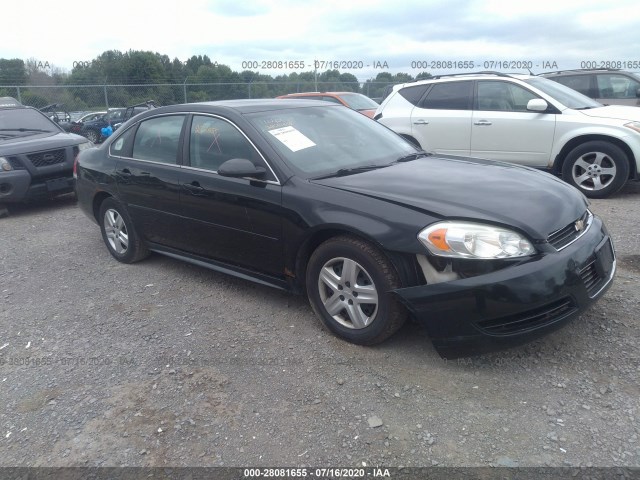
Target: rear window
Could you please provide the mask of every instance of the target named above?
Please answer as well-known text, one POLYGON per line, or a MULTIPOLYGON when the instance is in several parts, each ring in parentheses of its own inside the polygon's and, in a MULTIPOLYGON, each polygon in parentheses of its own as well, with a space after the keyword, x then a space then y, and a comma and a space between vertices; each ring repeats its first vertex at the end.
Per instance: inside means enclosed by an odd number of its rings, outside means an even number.
POLYGON ((414 105, 417 105, 420 100, 429 87, 431 85, 427 84, 425 85, 413 86, 400 89, 398 93, 409 102, 414 105))
POLYGON ((424 100, 420 104, 420 108, 431 109, 462 110, 471 109, 472 87, 472 81, 455 81, 457 82, 442 83, 434 84, 424 100))
POLYGON ((589 95, 593 92, 590 92, 590 75, 579 75, 577 76, 567 76, 552 78, 554 80, 585 95, 589 95))

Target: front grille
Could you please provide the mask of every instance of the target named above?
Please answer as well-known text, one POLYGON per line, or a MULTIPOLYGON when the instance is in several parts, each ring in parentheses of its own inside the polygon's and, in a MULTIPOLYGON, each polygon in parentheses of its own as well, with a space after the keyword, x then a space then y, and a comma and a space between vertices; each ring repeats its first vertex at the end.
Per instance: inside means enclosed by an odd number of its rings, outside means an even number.
POLYGON ((590 296, 594 294, 600 286, 602 282, 603 278, 599 275, 596 266, 596 260, 593 260, 585 267, 580 271, 580 276, 590 296))
POLYGON ((575 312, 577 309, 571 298, 567 297, 557 301, 529 311, 496 319, 486 320, 477 322, 477 326, 486 333, 493 335, 510 335, 525 332, 551 324, 562 319, 575 312))
POLYGON ((19 158, 17 157, 8 157, 8 160, 14 171, 15 170, 25 170, 26 168, 19 158))
POLYGON ((547 240, 556 250, 560 250, 568 245, 585 233, 591 222, 592 217, 588 209, 580 218, 561 229, 549 235, 547 240), (579 231, 576 227, 576 223, 580 221, 583 223, 583 229, 579 231))
POLYGON ((66 159, 66 154, 64 149, 60 149, 58 150, 54 150, 27 155, 32 164, 36 167, 41 167, 64 163, 66 159))

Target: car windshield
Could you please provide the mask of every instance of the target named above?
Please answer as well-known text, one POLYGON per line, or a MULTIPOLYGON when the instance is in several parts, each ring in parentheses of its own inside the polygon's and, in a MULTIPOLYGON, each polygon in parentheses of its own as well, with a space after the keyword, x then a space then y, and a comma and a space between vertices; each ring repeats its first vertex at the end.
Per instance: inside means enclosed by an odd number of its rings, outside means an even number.
POLYGON ((107 113, 105 119, 108 122, 116 122, 122 120, 124 113, 125 109, 118 109, 116 110, 112 110, 107 113))
POLYGON ((603 105, 580 93, 562 84, 540 77, 533 77, 525 80, 524 81, 545 93, 569 108, 576 109, 585 109, 602 107, 603 105))
POLYGON ((347 93, 348 94, 341 94, 340 97, 347 103, 349 107, 355 110, 377 109, 379 105, 376 102, 362 94, 352 93, 351 94, 347 93))
POLYGON ((35 110, 27 108, 21 108, 17 109, 0 109, 0 131, 4 134, 13 134, 17 135, 32 134, 46 132, 59 133, 60 129, 56 124, 43 114, 35 110))
POLYGON ((417 151, 415 147, 398 135, 380 124, 352 110, 335 106, 280 109, 247 115, 250 121, 287 162, 290 166, 306 178, 311 178, 331 174, 340 170, 367 167, 385 166, 399 159, 417 151))

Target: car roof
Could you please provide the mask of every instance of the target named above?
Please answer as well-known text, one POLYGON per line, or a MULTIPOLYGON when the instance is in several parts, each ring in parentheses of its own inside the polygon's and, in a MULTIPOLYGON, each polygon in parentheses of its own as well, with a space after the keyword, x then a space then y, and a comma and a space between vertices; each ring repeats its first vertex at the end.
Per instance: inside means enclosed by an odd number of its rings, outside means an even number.
POLYGON ((287 101, 287 99, 243 99, 239 100, 225 100, 171 105, 149 110, 140 114, 145 116, 160 113, 192 111, 199 112, 205 112, 213 110, 224 111, 234 111, 238 113, 243 114, 267 111, 273 111, 307 107, 341 107, 340 105, 328 103, 318 100, 305 100, 287 101))
POLYGON ((328 92, 302 92, 294 93, 283 95, 281 97, 310 96, 321 96, 323 95, 336 96, 348 94, 359 94, 359 92, 345 91, 330 91, 328 92))
POLYGON ((607 68, 595 68, 593 69, 576 69, 553 71, 540 73, 539 75, 544 76, 548 76, 553 75, 553 76, 576 75, 586 75, 596 73, 608 73, 613 72, 630 75, 630 72, 619 69, 607 68))
POLYGON ((393 90, 398 90, 405 87, 413 86, 436 83, 441 83, 453 81, 463 81, 483 79, 491 78, 498 79, 502 78, 507 79, 525 80, 536 76, 536 75, 517 73, 485 72, 474 72, 472 73, 462 73, 438 75, 428 79, 421 80, 395 85, 393 86, 393 90))
POLYGON ((0 97, 0 108, 29 108, 19 103, 15 98, 6 96, 8 97, 0 97))

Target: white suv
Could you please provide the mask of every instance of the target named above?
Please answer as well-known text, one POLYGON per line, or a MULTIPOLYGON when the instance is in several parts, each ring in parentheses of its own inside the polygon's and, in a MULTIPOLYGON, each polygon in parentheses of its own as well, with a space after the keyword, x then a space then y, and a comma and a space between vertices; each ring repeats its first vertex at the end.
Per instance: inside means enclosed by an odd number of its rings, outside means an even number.
POLYGON ((444 75, 427 80, 397 85, 376 111, 374 118, 425 150, 446 154, 477 157, 516 163, 552 171, 580 190, 588 197, 603 198, 615 193, 630 179, 638 180, 640 176, 640 108, 627 106, 604 106, 565 86, 538 76, 494 73, 444 75))

